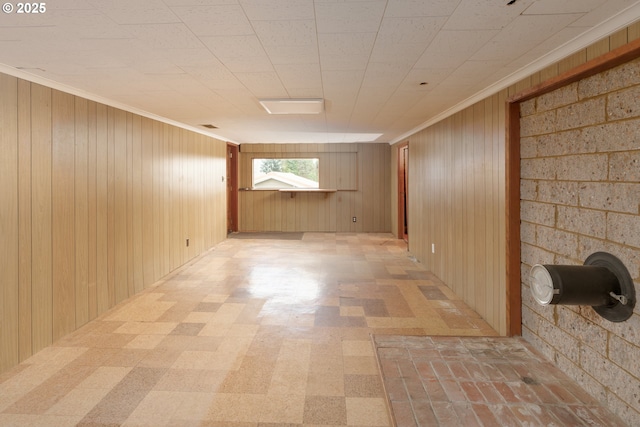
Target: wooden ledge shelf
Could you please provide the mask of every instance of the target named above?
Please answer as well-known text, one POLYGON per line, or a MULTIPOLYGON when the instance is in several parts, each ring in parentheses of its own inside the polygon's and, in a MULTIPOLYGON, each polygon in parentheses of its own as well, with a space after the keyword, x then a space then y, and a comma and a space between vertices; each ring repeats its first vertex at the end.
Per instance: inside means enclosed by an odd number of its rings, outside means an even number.
POLYGON ((294 198, 297 193, 323 193, 326 199, 329 194, 337 192, 337 189, 326 189, 304 188, 284 188, 277 191, 285 193, 290 193, 290 198, 294 198))

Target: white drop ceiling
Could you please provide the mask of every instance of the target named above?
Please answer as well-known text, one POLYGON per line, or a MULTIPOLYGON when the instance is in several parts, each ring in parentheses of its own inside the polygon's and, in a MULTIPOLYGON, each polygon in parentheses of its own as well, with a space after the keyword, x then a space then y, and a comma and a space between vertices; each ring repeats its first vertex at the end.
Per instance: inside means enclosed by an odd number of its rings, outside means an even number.
POLYGON ((419 129, 550 64, 640 19, 640 0, 518 0, 510 6, 507 0, 50 0, 43 14, 0 13, 0 71, 237 143, 396 142, 419 129), (264 98, 324 98, 324 112, 313 115, 269 115, 258 102, 264 98), (203 124, 213 124, 217 129, 207 130, 203 124))

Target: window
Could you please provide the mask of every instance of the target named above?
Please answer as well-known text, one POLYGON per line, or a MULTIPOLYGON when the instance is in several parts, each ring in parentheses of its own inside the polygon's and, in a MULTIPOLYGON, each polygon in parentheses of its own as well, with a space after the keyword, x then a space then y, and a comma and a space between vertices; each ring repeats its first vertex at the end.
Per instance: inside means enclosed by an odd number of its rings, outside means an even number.
POLYGON ((308 158, 304 159, 296 158, 284 158, 282 159, 270 158, 255 159, 253 161, 253 181, 252 185, 254 189, 273 189, 296 188, 319 188, 319 158, 308 158))

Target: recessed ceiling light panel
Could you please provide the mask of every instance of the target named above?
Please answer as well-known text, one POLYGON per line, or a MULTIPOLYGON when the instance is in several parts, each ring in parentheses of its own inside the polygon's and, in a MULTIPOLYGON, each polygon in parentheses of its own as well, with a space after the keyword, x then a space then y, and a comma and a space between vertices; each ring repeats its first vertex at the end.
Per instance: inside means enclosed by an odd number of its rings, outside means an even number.
POLYGON ((283 99, 263 99, 259 100, 260 103, 269 114, 318 114, 323 112, 324 108, 324 100, 321 98, 304 98, 294 99, 287 98, 283 99))

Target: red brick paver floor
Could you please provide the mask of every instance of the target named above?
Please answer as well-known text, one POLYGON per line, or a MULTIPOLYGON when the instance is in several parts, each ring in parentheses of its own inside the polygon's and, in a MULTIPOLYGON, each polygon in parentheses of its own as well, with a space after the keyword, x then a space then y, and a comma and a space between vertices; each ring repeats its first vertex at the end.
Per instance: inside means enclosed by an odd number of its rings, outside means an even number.
POLYGON ((374 343, 395 425, 399 427, 443 426, 626 426, 621 420, 601 405, 561 371, 538 353, 526 342, 520 338, 482 337, 435 337, 374 335, 374 343))

